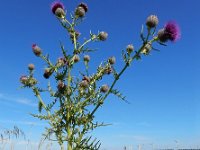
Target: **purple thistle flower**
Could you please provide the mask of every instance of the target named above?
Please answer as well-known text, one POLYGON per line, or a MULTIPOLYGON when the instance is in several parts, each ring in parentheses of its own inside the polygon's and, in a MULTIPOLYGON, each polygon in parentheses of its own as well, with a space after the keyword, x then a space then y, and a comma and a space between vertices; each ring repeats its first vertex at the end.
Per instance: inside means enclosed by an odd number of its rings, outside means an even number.
POLYGON ((54 15, 56 11, 59 7, 60 8, 64 10, 64 6, 61 2, 57 1, 54 1, 51 5, 51 9, 54 15))
POLYGON ((170 40, 174 42, 178 40, 180 37, 180 29, 177 23, 173 21, 169 21, 168 24, 167 22, 164 28, 164 31, 168 38, 170 40))

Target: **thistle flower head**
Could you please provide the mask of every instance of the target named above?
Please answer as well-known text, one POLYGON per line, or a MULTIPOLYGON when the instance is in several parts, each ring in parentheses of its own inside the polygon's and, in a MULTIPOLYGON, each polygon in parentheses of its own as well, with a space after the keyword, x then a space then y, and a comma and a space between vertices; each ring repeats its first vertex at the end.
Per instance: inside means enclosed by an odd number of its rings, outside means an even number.
POLYGON ((35 69, 35 68, 34 64, 29 64, 28 67, 29 70, 31 71, 35 69))
POLYGON ((85 88, 89 87, 88 86, 88 81, 86 80, 82 80, 80 83, 80 87, 85 88))
POLYGON ((64 18, 66 14, 65 15, 65 11, 61 8, 57 8, 55 12, 55 15, 60 18, 64 18))
POLYGON ((74 61, 75 63, 79 62, 80 58, 78 55, 74 55, 74 61))
POLYGON ((41 48, 38 46, 36 45, 38 44, 33 44, 32 47, 33 52, 36 56, 40 56, 42 52, 41 48))
POLYGON ((101 86, 100 91, 104 93, 106 93, 109 89, 108 85, 105 84, 101 86))
POLYGON ((83 8, 85 11, 86 13, 88 11, 88 7, 87 4, 83 3, 80 3, 78 6, 83 8))
POLYGON ((146 23, 147 27, 152 28, 156 27, 159 21, 158 22, 158 17, 155 15, 151 15, 147 18, 146 23))
POLYGON ((28 77, 24 75, 23 74, 20 78, 20 82, 23 84, 26 84, 27 80, 28 82, 28 77))
POLYGON ((84 60, 85 62, 89 62, 90 60, 90 56, 88 55, 84 55, 84 60))
POLYGON ((166 23, 165 28, 164 26, 165 34, 167 34, 169 40, 174 42, 178 40, 180 37, 180 29, 177 23, 173 21, 169 21, 171 22, 166 23))
POLYGON ((57 66, 60 67, 61 67, 68 64, 68 63, 65 57, 61 57, 57 59, 57 66))
POLYGON ((167 23, 166 24, 164 28, 159 30, 157 35, 159 40, 159 41, 163 42, 163 43, 168 41, 169 40, 173 42, 177 41, 180 37, 180 29, 176 22, 172 21, 171 21, 167 23))
POLYGON ((65 84, 61 81, 59 81, 57 87, 59 91, 63 91, 65 88, 65 84))
POLYGON ((104 41, 107 39, 108 35, 108 33, 103 31, 101 32, 100 32, 98 36, 99 38, 99 40, 104 41))
POLYGON ((163 43, 167 41, 168 40, 168 36, 165 32, 165 29, 164 28, 159 30, 157 35, 160 42, 164 42, 163 43))
POLYGON ((85 16, 85 12, 86 13, 84 8, 79 6, 78 6, 75 11, 75 15, 79 18, 79 17, 82 18, 85 16))
POLYGON ((50 68, 46 68, 44 74, 43 73, 44 78, 48 79, 51 75, 53 73, 50 68))
POLYGON ((86 13, 88 10, 88 6, 84 3, 80 3, 75 10, 75 13, 76 17, 80 18, 79 17, 81 18, 84 17, 86 13))
POLYGON ((113 56, 109 58, 108 61, 111 65, 115 64, 116 60, 117 59, 113 56))
POLYGON ((89 78, 91 77, 85 76, 84 76, 82 80, 85 80, 89 83, 91 79, 89 78))
POLYGON ((130 45, 127 45, 126 50, 128 54, 129 52, 129 54, 133 52, 134 48, 132 44, 128 44, 130 45))
POLYGON ((63 10, 64 10, 64 5, 59 1, 54 1, 51 5, 51 9, 53 14, 55 14, 57 9, 60 8, 63 10))

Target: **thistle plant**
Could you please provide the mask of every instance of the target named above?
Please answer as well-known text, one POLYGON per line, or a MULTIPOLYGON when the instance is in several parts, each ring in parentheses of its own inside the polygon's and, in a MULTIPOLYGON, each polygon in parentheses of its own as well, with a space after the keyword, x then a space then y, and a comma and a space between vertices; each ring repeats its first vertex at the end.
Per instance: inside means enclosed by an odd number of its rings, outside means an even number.
POLYGON ((156 32, 156 28, 158 24, 158 17, 155 15, 151 15, 147 18, 145 27, 142 26, 140 37, 142 41, 141 46, 136 50, 132 44, 127 45, 122 52, 124 63, 123 69, 118 69, 115 65, 117 59, 113 56, 101 62, 95 73, 89 73, 89 67, 90 59, 92 59, 89 54, 96 51, 88 48, 87 44, 91 42, 102 42, 106 41, 108 37, 108 33, 104 31, 99 32, 95 34, 90 31, 89 36, 84 42, 80 42, 81 34, 77 31, 78 25, 84 21, 84 18, 88 11, 88 6, 84 3, 80 3, 75 9, 70 18, 67 17, 67 11, 61 2, 55 1, 52 5, 51 9, 53 14, 57 18, 61 25, 68 33, 69 38, 73 45, 73 49, 67 51, 62 43, 60 43, 60 48, 62 52, 62 56, 54 63, 49 59, 49 55, 44 55, 43 50, 36 44, 32 44, 32 50, 35 56, 39 57, 46 62, 47 66, 44 71, 43 76, 45 79, 49 80, 46 88, 39 87, 38 82, 34 75, 35 66, 31 64, 28 65, 29 74, 21 76, 20 81, 22 84, 22 88, 31 88, 38 101, 38 108, 39 114, 31 114, 41 120, 46 120, 49 124, 44 135, 44 139, 48 139, 56 141, 59 143, 61 150, 67 147, 67 150, 96 150, 100 148, 101 143, 91 136, 90 137, 90 132, 96 128, 107 125, 109 124, 100 123, 95 121, 95 114, 100 107, 103 106, 105 101, 110 94, 113 94, 125 101, 125 98, 121 92, 117 89, 115 89, 115 85, 127 68, 135 61, 142 59, 143 56, 147 56, 154 50, 158 50, 153 47, 154 42, 165 46, 167 41, 176 41, 180 36, 179 26, 174 22, 168 22, 163 28, 156 32), (79 60, 83 60, 85 68, 84 71, 76 71, 80 74, 81 78, 73 74, 74 66, 82 62, 79 60), (112 75, 113 79, 110 84, 106 83, 100 86, 101 81, 108 75, 112 75), (44 92, 48 92, 51 98, 51 99, 44 101, 41 95, 44 92), (52 86, 49 82, 52 80, 56 81, 56 85, 52 86), (147 32, 143 32, 146 27, 147 32))

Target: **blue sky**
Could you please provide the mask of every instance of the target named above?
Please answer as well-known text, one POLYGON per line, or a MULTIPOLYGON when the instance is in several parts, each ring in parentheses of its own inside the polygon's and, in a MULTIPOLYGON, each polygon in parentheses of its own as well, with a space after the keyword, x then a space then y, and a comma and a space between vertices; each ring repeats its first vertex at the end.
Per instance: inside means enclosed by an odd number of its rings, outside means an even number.
MULTIPOLYGON (((108 97, 104 107, 97 112, 97 119, 114 125, 98 129, 94 132, 95 136, 102 141, 102 148, 113 149, 121 148, 125 145, 132 145, 145 144, 146 148, 152 143, 157 146, 175 146, 174 140, 178 140, 180 145, 198 145, 200 142, 200 93, 200 82, 199 78, 200 74, 200 57, 199 35, 200 31, 199 10, 200 1, 196 0, 189 1, 183 0, 153 1, 149 2, 142 0, 116 0, 118 1, 109 0, 93 1, 85 0, 89 7, 89 11, 85 20, 78 29, 81 33, 81 38, 88 37, 90 29, 96 33, 103 30, 109 32, 109 37, 107 41, 102 43, 91 44, 91 47, 98 48, 98 52, 91 55, 91 68, 94 70, 101 60, 109 57, 115 55, 117 59, 116 68, 120 69, 123 64, 121 57, 121 50, 125 48, 128 44, 132 43, 136 49, 140 47, 141 43, 139 36, 141 26, 149 15, 156 14, 159 19, 159 23, 158 28, 162 28, 165 23, 169 20, 176 20, 181 27, 182 35, 181 39, 176 43, 168 43, 167 47, 154 46, 160 48, 161 52, 152 52, 150 56, 144 58, 140 61, 134 63, 124 74, 116 86, 121 90, 131 104, 127 104, 112 96, 108 97)), ((27 64, 34 63, 36 67, 36 76, 40 79, 42 79, 41 84, 47 83, 42 77, 42 73, 45 65, 43 61, 37 58, 32 54, 31 45, 36 42, 43 49, 44 53, 49 53, 53 61, 62 54, 59 48, 59 41, 62 41, 65 47, 71 48, 69 40, 65 31, 51 13, 50 8, 51 0, 13 0, 1 2, 0 16, 1 20, 0 27, 0 66, 1 70, 0 77, 0 127, 12 128, 15 124, 27 133, 32 141, 37 141, 43 130, 45 123, 31 117, 29 113, 37 112, 37 100, 30 90, 19 90, 19 77, 23 74, 27 74, 27 64)), ((65 0, 63 2, 69 14, 76 6, 81 1, 65 0)))

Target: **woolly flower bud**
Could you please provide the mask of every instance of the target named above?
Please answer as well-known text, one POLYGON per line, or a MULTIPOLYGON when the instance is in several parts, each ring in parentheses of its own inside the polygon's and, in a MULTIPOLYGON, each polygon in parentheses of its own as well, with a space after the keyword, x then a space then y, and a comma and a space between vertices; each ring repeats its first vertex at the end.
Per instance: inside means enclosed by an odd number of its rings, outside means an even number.
POLYGON ((100 32, 98 36, 99 38, 99 40, 104 41, 107 39, 108 35, 109 34, 103 31, 101 32, 100 32))
POLYGON ((85 55, 84 58, 84 59, 85 62, 89 62, 90 60, 90 56, 89 55, 85 55))
POLYGON ((59 8, 63 10, 64 12, 64 6, 61 2, 57 1, 54 1, 51 5, 51 7, 52 13, 56 15, 56 10, 59 8))
POLYGON ((152 28, 156 27, 159 21, 158 20, 157 16, 155 15, 151 15, 147 18, 146 23, 147 27, 152 28))
POLYGON ((61 81, 59 81, 57 87, 59 91, 60 91, 64 90, 65 86, 65 84, 61 81))
POLYGON ((106 93, 109 89, 108 85, 104 84, 106 85, 102 85, 102 87, 100 89, 101 92, 106 93))
POLYGON ((58 57, 57 64, 58 67, 63 67, 64 65, 68 65, 68 63, 65 57, 60 57, 59 59, 58 57))
POLYGON ((48 79, 50 77, 52 73, 51 69, 50 68, 46 68, 44 74, 43 73, 44 78, 48 79))
POLYGON ((79 18, 80 16, 80 18, 84 17, 86 12, 84 8, 79 6, 80 7, 77 7, 75 11, 75 15, 79 18))
POLYGON ((129 54, 133 52, 134 48, 132 44, 128 44, 130 45, 127 45, 126 50, 128 54, 129 52, 129 54))
POLYGON ((61 8, 57 8, 55 12, 55 15, 60 18, 64 18, 66 14, 65 13, 63 9, 61 8))
POLYGON ((79 62, 80 58, 78 55, 74 55, 74 61, 75 63, 79 62))
POLYGON ((90 81, 90 77, 84 76, 82 80, 86 80, 89 84, 90 81))
POLYGON ((111 65, 115 64, 116 60, 117 59, 113 56, 109 58, 108 61, 111 65))
POLYGON ((28 67, 29 70, 31 71, 35 69, 35 68, 34 64, 29 64, 28 67))
POLYGON ((168 37, 166 33, 165 35, 165 30, 164 29, 160 29, 158 32, 157 37, 158 35, 158 39, 161 40, 159 41, 165 43, 168 39, 168 37))
POLYGON ((20 77, 20 81, 22 84, 26 84, 27 80, 28 82, 28 77, 24 75, 20 77))
POLYGON ((65 58, 61 57, 59 59, 58 57, 57 63, 63 65, 64 63, 64 59, 65 58))
POLYGON ((83 8, 85 11, 86 13, 88 11, 88 7, 87 4, 83 3, 80 3, 78 6, 83 8))
POLYGON ((32 47, 33 52, 36 56, 40 56, 42 52, 40 47, 39 47, 35 44, 33 44, 32 47))
POLYGON ((83 80, 80 82, 80 86, 84 88, 88 87, 88 81, 87 80, 83 80))

